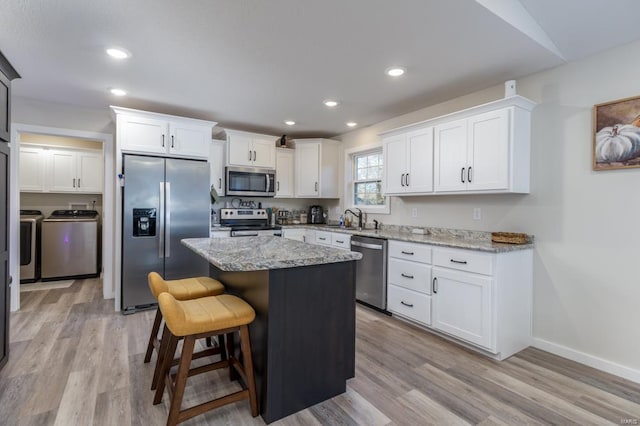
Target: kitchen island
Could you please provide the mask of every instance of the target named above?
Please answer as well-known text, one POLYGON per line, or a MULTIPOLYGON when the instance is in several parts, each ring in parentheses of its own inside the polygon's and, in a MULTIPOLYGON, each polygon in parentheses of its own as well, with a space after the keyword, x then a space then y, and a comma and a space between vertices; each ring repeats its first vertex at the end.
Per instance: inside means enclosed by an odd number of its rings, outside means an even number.
POLYGON ((345 392, 347 379, 354 377, 355 371, 355 262, 363 256, 359 253, 326 247, 321 247, 273 236, 186 239, 181 242, 210 262, 210 275, 224 283, 227 292, 239 296, 252 305, 256 312, 256 319, 250 326, 251 341, 260 412, 265 422, 269 423, 345 392))

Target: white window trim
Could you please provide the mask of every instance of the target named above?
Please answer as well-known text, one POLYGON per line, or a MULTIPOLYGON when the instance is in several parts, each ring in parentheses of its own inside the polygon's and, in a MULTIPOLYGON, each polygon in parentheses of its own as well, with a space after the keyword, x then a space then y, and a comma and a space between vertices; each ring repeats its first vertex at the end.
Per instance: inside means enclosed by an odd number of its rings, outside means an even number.
MULTIPOLYGON (((373 144, 351 148, 344 151, 344 159, 345 163, 344 174, 345 179, 344 180, 344 201, 345 209, 350 209, 359 208, 364 212, 370 214, 390 214, 390 200, 388 196, 385 196, 385 204, 381 206, 357 206, 354 204, 353 193, 353 164, 354 156, 382 149, 382 142, 373 144)), ((382 179, 384 179, 384 171, 383 175, 382 179)))

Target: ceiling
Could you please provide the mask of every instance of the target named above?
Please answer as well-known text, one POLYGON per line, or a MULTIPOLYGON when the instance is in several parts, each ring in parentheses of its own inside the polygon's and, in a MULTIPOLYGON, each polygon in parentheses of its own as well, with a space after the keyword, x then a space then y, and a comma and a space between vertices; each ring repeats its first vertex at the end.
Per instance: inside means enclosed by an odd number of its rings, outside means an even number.
POLYGON ((300 137, 338 135, 348 131, 346 121, 356 121, 359 128, 433 104, 593 54, 598 51, 640 39, 640 28, 635 17, 636 0, 269 0, 109 0, 0 0, 0 49, 23 77, 14 81, 14 96, 106 109, 110 104, 217 121, 223 127, 300 137), (133 53, 131 58, 118 62, 103 53, 110 46, 121 46, 133 53), (405 76, 391 79, 383 71, 394 64, 407 68, 405 76), (106 91, 113 87, 125 88, 129 96, 117 98, 106 91), (340 100, 340 105, 330 110, 321 102, 328 98, 340 100), (286 126, 283 120, 295 120, 296 126, 286 126))

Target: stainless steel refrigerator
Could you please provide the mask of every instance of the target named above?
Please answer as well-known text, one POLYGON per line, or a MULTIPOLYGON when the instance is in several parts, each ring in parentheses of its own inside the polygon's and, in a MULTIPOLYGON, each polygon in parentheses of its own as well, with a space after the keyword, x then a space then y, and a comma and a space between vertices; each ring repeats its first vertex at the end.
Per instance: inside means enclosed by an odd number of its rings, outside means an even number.
POLYGON ((147 308, 156 302, 148 287, 147 274, 154 270, 167 279, 178 279, 187 277, 208 275, 208 263, 179 242, 185 238, 209 237, 210 221, 209 165, 203 161, 129 155, 123 155, 124 186, 123 191, 122 278, 122 311, 128 313, 147 308))

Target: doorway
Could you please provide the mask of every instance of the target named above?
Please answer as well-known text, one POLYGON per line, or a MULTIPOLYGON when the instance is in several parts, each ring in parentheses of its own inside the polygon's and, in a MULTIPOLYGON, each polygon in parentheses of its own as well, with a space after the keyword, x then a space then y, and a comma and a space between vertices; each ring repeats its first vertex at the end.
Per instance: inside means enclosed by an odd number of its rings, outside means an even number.
MULTIPOLYGON (((102 261, 102 294, 105 299, 114 298, 115 293, 114 268, 114 230, 115 212, 114 205, 115 181, 113 177, 114 163, 114 155, 113 136, 110 134, 40 126, 12 123, 12 140, 13 142, 11 160, 11 183, 10 194, 11 208, 9 221, 11 229, 19 229, 20 214, 20 190, 19 186, 20 166, 20 149, 21 143, 32 142, 34 137, 41 135, 42 137, 63 138, 86 141, 87 144, 96 143, 101 144, 104 161, 102 204, 102 239, 101 243, 102 261)), ((10 273, 13 278, 11 286, 11 311, 20 310, 20 275, 19 238, 17 233, 13 233, 9 242, 10 252, 14 254, 10 261, 10 273)))

